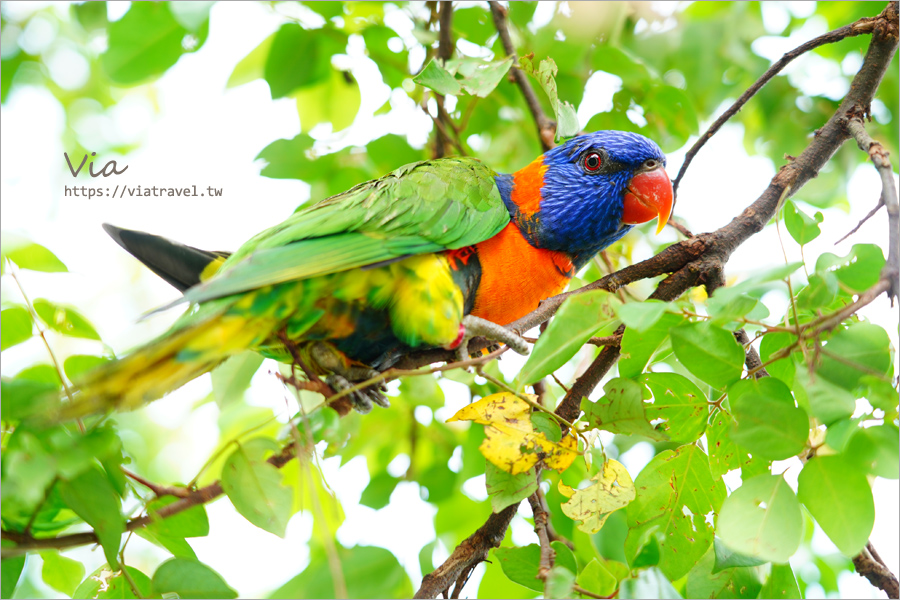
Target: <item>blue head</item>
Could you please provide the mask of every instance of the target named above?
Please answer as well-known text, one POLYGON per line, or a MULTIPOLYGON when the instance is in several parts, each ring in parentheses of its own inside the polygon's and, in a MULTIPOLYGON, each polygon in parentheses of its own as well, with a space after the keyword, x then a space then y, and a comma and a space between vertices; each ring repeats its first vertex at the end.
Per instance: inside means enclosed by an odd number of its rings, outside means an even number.
POLYGON ((672 201, 672 189, 664 168, 666 158, 656 143, 641 135, 619 131, 600 131, 573 138, 546 153, 530 165, 514 175, 507 205, 520 228, 533 246, 566 253, 578 267, 588 260, 597 252, 623 236, 634 224, 646 222, 658 216, 662 225, 668 219, 672 201))

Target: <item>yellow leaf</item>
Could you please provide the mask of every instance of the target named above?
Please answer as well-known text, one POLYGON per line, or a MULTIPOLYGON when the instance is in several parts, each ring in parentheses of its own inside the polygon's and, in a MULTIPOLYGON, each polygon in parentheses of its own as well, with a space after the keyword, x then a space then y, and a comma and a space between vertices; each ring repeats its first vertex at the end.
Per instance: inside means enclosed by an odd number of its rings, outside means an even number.
POLYGON ((578 522, 577 527, 586 533, 593 534, 600 530, 611 513, 626 506, 635 498, 636 492, 633 480, 623 465, 615 460, 608 460, 603 466, 603 470, 592 478, 596 483, 582 490, 573 490, 560 482, 560 492, 571 499, 562 506, 563 513, 578 522))
POLYGON ((571 465, 577 455, 577 437, 571 432, 558 443, 551 441, 541 432, 534 431, 531 419, 531 405, 512 393, 502 392, 484 398, 461 409, 447 422, 467 420, 484 425, 486 437, 479 449, 486 458, 497 467, 514 475, 529 471, 540 459, 551 469, 563 471, 571 465))

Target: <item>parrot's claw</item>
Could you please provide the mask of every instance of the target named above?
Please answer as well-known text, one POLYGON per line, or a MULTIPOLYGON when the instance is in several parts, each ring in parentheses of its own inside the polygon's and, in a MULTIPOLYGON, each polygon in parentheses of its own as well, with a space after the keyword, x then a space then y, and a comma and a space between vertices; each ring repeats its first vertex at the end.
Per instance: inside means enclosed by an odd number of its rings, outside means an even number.
POLYGON ((527 355, 529 351, 528 343, 519 335, 513 331, 495 323, 472 315, 466 315, 462 321, 464 332, 462 340, 457 348, 457 360, 464 361, 469 358, 468 343, 472 338, 481 336, 491 340, 504 343, 517 353, 521 355, 527 355))
MULTIPOLYGON (((382 393, 380 389, 373 387, 368 387, 351 392, 348 397, 354 409, 361 414, 368 414, 372 409, 373 403, 388 409, 390 404, 386 396, 382 393)), ((330 386, 338 393, 351 388, 355 385, 341 375, 332 373, 326 377, 325 381, 330 386)))
MULTIPOLYGON (((341 359, 339 352, 329 344, 317 342, 310 349, 310 355, 318 367, 330 373, 325 378, 325 382, 336 392, 340 393, 370 379, 377 377, 381 374, 373 369, 357 365, 349 365, 341 359)), ((364 388, 356 390, 347 395, 354 409, 361 414, 366 414, 372 410, 373 403, 385 408, 390 408, 390 402, 385 394, 387 387, 384 382, 380 381, 364 388)))

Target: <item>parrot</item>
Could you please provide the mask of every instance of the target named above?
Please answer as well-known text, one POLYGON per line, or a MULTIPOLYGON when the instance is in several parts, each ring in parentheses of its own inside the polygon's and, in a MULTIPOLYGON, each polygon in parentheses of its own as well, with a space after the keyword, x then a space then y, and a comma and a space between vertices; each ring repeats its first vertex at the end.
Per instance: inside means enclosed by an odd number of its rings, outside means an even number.
MULTIPOLYGON (((380 178, 359 184, 342 193, 298 209, 284 221, 252 237, 233 253, 206 251, 158 236, 105 224, 104 228, 119 245, 184 294, 162 310, 183 303, 190 307, 164 334, 117 360, 99 366, 75 383, 75 396, 59 408, 62 418, 75 418, 111 410, 130 410, 151 402, 216 367, 231 356, 248 349, 285 363, 302 364, 336 391, 345 390, 386 370, 408 351, 426 348, 455 349, 465 357, 469 338, 480 334, 526 355, 528 346, 518 334, 503 327, 536 309, 540 302, 563 291, 575 273, 600 251, 626 234, 634 226, 658 218, 657 234, 662 231, 672 209, 673 192, 662 150, 650 139, 631 132, 605 130, 578 135, 549 150, 513 174, 499 174, 473 157, 446 157, 407 164, 380 178)), ((364 414, 375 406, 389 407, 382 384, 349 392, 352 408, 364 414)))

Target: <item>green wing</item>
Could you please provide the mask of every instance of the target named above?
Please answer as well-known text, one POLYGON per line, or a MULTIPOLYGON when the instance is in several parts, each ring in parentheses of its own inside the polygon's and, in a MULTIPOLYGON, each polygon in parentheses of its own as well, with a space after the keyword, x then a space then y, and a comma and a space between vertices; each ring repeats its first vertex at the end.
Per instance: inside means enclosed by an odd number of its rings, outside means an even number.
POLYGON ((496 173, 473 158, 451 158, 408 164, 380 179, 361 184, 345 192, 298 211, 282 223, 255 236, 230 257, 210 280, 187 291, 182 301, 197 303, 274 284, 324 275, 392 260, 405 256, 465 247, 492 237, 508 224, 510 218, 495 183, 496 173))

